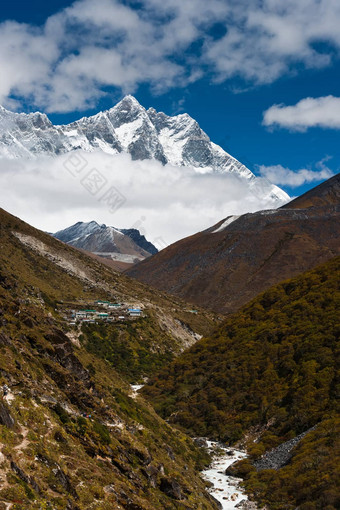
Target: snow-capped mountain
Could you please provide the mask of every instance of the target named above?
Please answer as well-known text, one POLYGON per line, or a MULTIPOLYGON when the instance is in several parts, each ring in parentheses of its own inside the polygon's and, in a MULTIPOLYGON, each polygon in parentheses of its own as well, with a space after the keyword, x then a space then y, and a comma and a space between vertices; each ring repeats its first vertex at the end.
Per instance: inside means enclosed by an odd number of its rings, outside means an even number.
POLYGON ((147 110, 132 96, 127 96, 113 108, 90 117, 86 117, 67 125, 53 125, 46 115, 38 112, 29 114, 11 112, 0 106, 0 156, 9 158, 34 157, 41 154, 53 156, 80 149, 89 152, 100 150, 108 154, 129 153, 133 160, 153 159, 176 166, 191 166, 201 173, 230 173, 246 181, 254 195, 280 205, 290 199, 285 192, 265 179, 256 177, 250 170, 220 147, 212 142, 196 121, 186 113, 171 117, 152 108, 147 110))
POLYGON ((132 263, 146 258, 153 254, 157 253, 157 248, 151 243, 136 229, 118 229, 104 224, 100 225, 94 221, 86 223, 80 222, 63 230, 56 232, 53 236, 62 241, 74 247, 89 251, 101 256, 122 262, 132 263))

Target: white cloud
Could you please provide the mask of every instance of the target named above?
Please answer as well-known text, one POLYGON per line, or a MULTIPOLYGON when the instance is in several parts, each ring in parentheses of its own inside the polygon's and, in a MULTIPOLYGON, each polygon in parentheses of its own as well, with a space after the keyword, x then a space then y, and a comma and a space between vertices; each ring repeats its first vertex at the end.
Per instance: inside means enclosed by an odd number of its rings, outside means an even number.
POLYGON ((132 161, 129 155, 121 154, 114 156, 98 153, 84 153, 77 151, 71 155, 81 155, 88 163, 86 168, 96 168, 106 180, 104 187, 96 194, 92 195, 81 182, 82 176, 74 176, 65 168, 64 164, 70 156, 65 155, 54 158, 41 157, 34 160, 0 160, 0 187, 2 191, 2 207, 37 227, 47 231, 56 231, 77 222, 94 220, 121 228, 140 228, 152 242, 161 237, 165 242, 169 243, 208 227, 230 214, 238 214, 273 207, 273 201, 261 200, 249 192, 248 185, 231 175, 209 174, 199 174, 189 167, 173 167, 169 165, 162 166, 158 161, 132 161), (113 185, 126 199, 125 203, 115 212, 111 214, 108 204, 100 198, 113 185))
POLYGON ((329 65, 339 55, 340 43, 340 3, 336 0, 285 0, 229 0, 193 0, 186 2, 179 0, 142 0, 136 10, 122 0, 78 0, 68 7, 47 19, 43 26, 36 27, 14 22, 0 23, 0 66, 2 79, 0 85, 0 103, 10 104, 15 96, 47 111, 72 111, 94 106, 99 97, 110 87, 116 88, 118 92, 133 93, 139 84, 146 83, 159 92, 175 86, 183 86, 199 79, 206 73, 221 81, 234 77, 240 77, 254 84, 269 83, 286 74, 303 67, 317 68, 329 65), (216 24, 223 27, 226 34, 215 40, 211 35, 211 28, 216 24), (190 46, 196 42, 196 52, 190 52, 190 46), (316 46, 318 42, 325 43, 319 52, 316 46))
POLYGON ((335 173, 324 164, 329 158, 327 157, 319 162, 315 165, 317 169, 315 170, 304 168, 294 171, 281 165, 274 165, 270 166, 260 165, 259 170, 261 176, 278 185, 288 186, 293 188, 298 187, 311 182, 319 182, 333 176, 335 173))
POLYGON ((287 128, 291 130, 300 131, 305 131, 311 127, 315 127, 340 129, 340 97, 329 96, 314 98, 310 97, 300 100, 297 104, 292 106, 280 105, 274 105, 264 112, 263 117, 263 125, 268 126, 287 128))
POLYGON ((208 42, 205 57, 215 68, 217 72, 217 77, 220 81, 235 76, 239 76, 247 80, 258 84, 265 83, 270 83, 284 74, 295 72, 298 67, 317 68, 329 65, 332 59, 334 48, 337 55, 340 45, 340 35, 337 27, 340 17, 340 4, 335 0, 287 0, 283 2, 279 0, 241 0, 232 4, 226 25, 227 31, 224 37, 217 41, 208 42), (315 43, 326 41, 329 45, 328 50, 322 52, 315 49, 315 43))

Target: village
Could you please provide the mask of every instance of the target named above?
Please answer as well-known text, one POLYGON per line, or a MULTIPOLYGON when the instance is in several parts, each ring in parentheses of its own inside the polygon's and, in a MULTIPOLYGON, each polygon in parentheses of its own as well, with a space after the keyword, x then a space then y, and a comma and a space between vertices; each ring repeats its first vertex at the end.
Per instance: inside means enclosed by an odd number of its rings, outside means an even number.
POLYGON ((92 323, 122 321, 131 321, 145 316, 140 306, 123 303, 113 302, 102 300, 97 300, 93 302, 84 304, 80 309, 79 304, 72 303, 68 304, 68 307, 63 306, 64 319, 72 326, 82 323, 92 323))

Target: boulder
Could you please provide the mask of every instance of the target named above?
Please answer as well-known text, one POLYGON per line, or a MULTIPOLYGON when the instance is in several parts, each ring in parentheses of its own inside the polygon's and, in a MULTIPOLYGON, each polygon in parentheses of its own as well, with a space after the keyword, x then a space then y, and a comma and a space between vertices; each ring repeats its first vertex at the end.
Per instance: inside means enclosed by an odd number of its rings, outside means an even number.
POLYGON ((10 339, 7 335, 2 332, 0 332, 0 346, 9 346, 11 344, 11 340, 10 339))
POLYGON ((162 478, 161 481, 160 486, 160 490, 164 493, 169 497, 173 499, 179 500, 183 499, 182 490, 178 482, 173 478, 169 477, 170 478, 162 478))
POLYGON ((11 415, 9 410, 5 403, 1 402, 0 403, 0 424, 4 425, 8 428, 13 428, 15 424, 15 420, 14 419, 11 415))
POLYGON ((202 437, 197 437, 199 438, 194 438, 194 440, 193 440, 196 446, 203 448, 208 448, 208 444, 206 439, 202 437))
POLYGON ((247 500, 243 499, 245 500, 241 500, 237 505, 236 503, 235 508, 237 508, 241 510, 257 510, 257 506, 254 502, 247 500))

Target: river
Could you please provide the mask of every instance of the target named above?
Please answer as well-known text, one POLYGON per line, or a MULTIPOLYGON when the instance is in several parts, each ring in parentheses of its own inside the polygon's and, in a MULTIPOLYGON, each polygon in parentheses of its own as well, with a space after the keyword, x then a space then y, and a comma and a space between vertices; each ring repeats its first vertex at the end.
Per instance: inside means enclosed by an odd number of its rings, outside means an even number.
POLYGON ((239 485, 240 479, 225 475, 225 469, 236 461, 246 457, 246 453, 232 448, 223 446, 219 443, 211 441, 207 441, 209 451, 213 456, 213 460, 210 466, 205 470, 201 474, 204 479, 212 483, 213 485, 208 491, 213 497, 221 503, 223 510, 228 510, 236 508, 239 503, 248 499, 242 489, 239 485))

